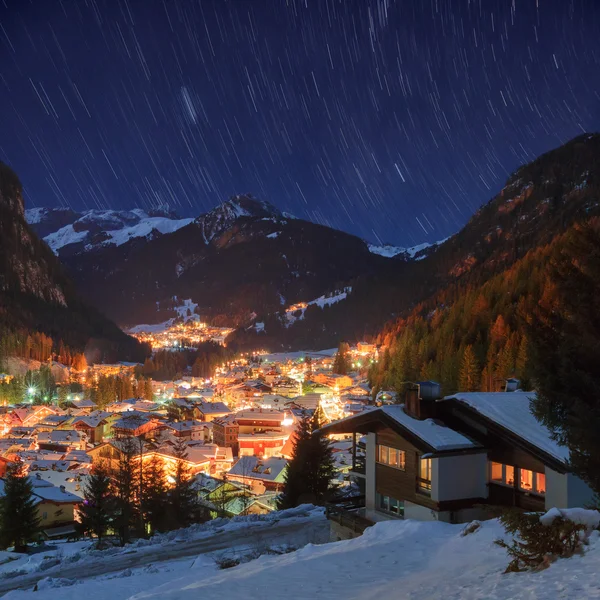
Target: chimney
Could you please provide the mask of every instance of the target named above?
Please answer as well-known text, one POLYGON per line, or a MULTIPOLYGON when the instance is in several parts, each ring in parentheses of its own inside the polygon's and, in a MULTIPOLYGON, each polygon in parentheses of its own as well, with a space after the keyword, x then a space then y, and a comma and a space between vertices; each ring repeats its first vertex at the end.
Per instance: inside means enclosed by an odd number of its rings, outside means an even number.
POLYGON ((507 392, 514 392, 518 389, 519 389, 520 384, 520 380, 513 378, 508 378, 505 382, 505 387, 504 391, 507 392))
POLYGON ((426 381, 410 384, 410 388, 405 392, 405 411, 411 416, 420 420, 435 417, 436 401, 441 397, 441 387, 439 383, 432 381, 426 381))
POLYGON ((60 488, 61 492, 64 492, 62 493, 66 492, 66 489, 64 485, 60 485, 60 488))

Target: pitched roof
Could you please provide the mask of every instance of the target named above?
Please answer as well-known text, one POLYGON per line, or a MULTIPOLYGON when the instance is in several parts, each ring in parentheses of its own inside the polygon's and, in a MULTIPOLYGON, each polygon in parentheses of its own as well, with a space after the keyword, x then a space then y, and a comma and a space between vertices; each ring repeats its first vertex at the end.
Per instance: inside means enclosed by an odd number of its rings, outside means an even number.
POLYGON ((282 458, 272 457, 265 459, 255 456, 242 456, 232 467, 229 472, 229 475, 234 475, 250 479, 255 479, 271 481, 275 481, 281 474, 287 465, 287 460, 282 458))
POLYGON ((496 424, 512 433, 528 444, 532 445, 554 458, 565 463, 569 457, 568 448, 560 445, 552 439, 550 431, 540 422, 535 418, 530 408, 530 401, 536 397, 535 392, 493 392, 487 393, 474 392, 470 393, 459 393, 446 397, 440 401, 456 400, 496 424))
POLYGON ((480 445, 465 436, 452 429, 439 421, 432 419, 419 420, 407 414, 402 405, 391 405, 389 406, 384 406, 379 409, 432 447, 437 451, 448 451, 478 447, 480 445))
POLYGON ((368 426, 379 421, 395 430, 401 435, 408 433, 408 437, 423 444, 428 451, 443 452, 461 450, 476 450, 482 448, 479 444, 438 421, 433 419, 419 420, 406 413, 402 405, 392 405, 379 408, 367 408, 360 413, 345 418, 320 428, 324 433, 349 432, 368 426))

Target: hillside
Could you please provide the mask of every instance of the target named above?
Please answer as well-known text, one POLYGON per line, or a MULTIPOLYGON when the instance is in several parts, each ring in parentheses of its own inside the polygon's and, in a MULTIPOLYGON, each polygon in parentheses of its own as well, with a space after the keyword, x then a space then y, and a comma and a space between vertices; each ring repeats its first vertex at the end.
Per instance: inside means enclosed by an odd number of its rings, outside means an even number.
MULTIPOLYGON (((0 325, 2 332, 0 350, 5 353, 14 352, 21 339, 37 335, 40 344, 46 346, 51 342, 39 336, 43 335, 51 337, 56 349, 61 343, 75 352, 86 351, 90 357, 127 360, 142 359, 146 350, 132 338, 126 335, 113 323, 109 321, 95 309, 82 302, 57 259, 46 245, 32 231, 25 218, 21 184, 17 176, 9 167, 0 163, 0 325)), ((29 349, 30 355, 25 358, 48 358, 31 355, 33 349, 29 349)), ((25 350, 18 350, 21 355, 25 350)))
POLYGON ((163 235, 141 236, 120 245, 104 244, 77 252, 60 250, 60 257, 82 294, 122 326, 128 327, 143 323, 160 323, 174 316, 175 298, 191 299, 201 316, 216 325, 249 325, 257 315, 274 313, 296 302, 311 300, 340 288, 351 286, 354 279, 360 276, 383 272, 388 264, 402 264, 402 260, 391 260, 372 253, 364 241, 352 235, 283 214, 272 205, 246 196, 237 196, 172 232, 163 235))
MULTIPOLYGON (((60 258, 82 294, 124 327, 163 322, 175 316, 182 298, 196 305, 201 318, 218 325, 239 327, 230 340, 238 348, 288 349, 330 347, 344 339, 352 341, 376 336, 389 341, 405 322, 444 306, 446 310, 467 290, 478 289, 491 279, 515 267, 531 251, 553 243, 556 236, 580 220, 599 214, 600 135, 583 135, 519 168, 508 180, 503 190, 477 211, 461 231, 437 244, 403 248, 371 245, 355 236, 286 215, 269 203, 246 196, 237 196, 190 222, 169 215, 161 217, 165 233, 126 223, 129 215, 140 212, 112 213, 108 219, 92 213, 82 221, 95 221, 95 227, 87 230, 88 242, 68 244, 58 249, 60 258)), ((81 216, 68 226, 72 213, 55 213, 54 233, 47 233, 45 240, 54 241, 65 227, 81 228, 81 216)), ((487 337, 478 340, 466 338, 474 345, 480 369, 487 360, 487 337)), ((31 214, 41 228, 48 224, 48 215, 40 215, 39 211, 31 214)), ((438 371, 436 354, 428 354, 426 364, 433 360, 433 374, 438 371)), ((503 315, 511 324, 511 332, 516 332, 513 315, 503 315)), ((450 343, 455 352, 463 353, 461 342, 450 343)))
POLYGON ((526 324, 528 317, 540 302, 548 302, 552 295, 552 283, 547 276, 547 265, 562 253, 569 253, 579 235, 577 227, 582 223, 594 222, 600 212, 600 135, 579 137, 517 170, 497 197, 477 212, 463 230, 452 238, 436 253, 420 263, 438 277, 439 287, 433 294, 406 312, 399 320, 387 326, 378 339, 389 348, 383 361, 371 370, 371 380, 375 386, 400 388, 405 380, 434 379, 442 382, 445 394, 468 388, 492 390, 506 377, 517 376, 526 386, 529 382, 526 324))
MULTIPOLYGON (((521 598, 532 600, 552 600, 556 598, 596 598, 600 580, 597 567, 600 549, 597 532, 593 533, 584 554, 558 560, 540 572, 503 573, 509 561, 506 552, 493 542, 506 536, 498 520, 484 521, 479 529, 470 535, 462 536, 463 525, 405 520, 379 522, 356 539, 331 543, 309 543, 287 533, 274 540, 263 522, 248 523, 253 539, 240 541, 224 550, 173 560, 177 545, 172 542, 157 546, 126 548, 121 555, 102 557, 100 552, 87 553, 76 544, 64 544, 63 561, 65 570, 84 562, 82 578, 68 578, 55 574, 51 559, 43 579, 42 568, 38 570, 37 592, 29 580, 26 589, 11 592, 5 597, 26 600, 39 598, 41 594, 60 596, 61 600, 77 600, 83 596, 95 600, 114 600, 224 598, 231 600, 245 600, 249 597, 295 600, 342 598, 349 600, 426 600, 442 598, 450 600, 510 600, 521 598), (107 562, 116 558, 133 567, 119 568, 116 563, 113 574, 92 578, 103 560, 107 562), (249 556, 241 565, 219 570, 216 563, 218 559, 249 556), (276 551, 292 546, 300 549, 280 555, 276 551), (271 553, 252 559, 268 546, 272 547, 271 553)), ((16 579, 5 578, 5 585, 14 585, 25 576, 18 574, 16 579)), ((3 569, 21 569, 25 560, 3 569)), ((28 558, 26 568, 43 562, 28 558)), ((181 544, 186 544, 186 530, 180 530, 181 544)))

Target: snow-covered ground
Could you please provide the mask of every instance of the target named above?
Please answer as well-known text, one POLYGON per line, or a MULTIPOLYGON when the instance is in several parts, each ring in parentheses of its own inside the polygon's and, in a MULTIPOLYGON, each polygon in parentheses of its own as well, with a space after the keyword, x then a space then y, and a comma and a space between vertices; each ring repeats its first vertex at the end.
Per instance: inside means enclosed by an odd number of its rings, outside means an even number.
POLYGON ((346 299, 348 295, 352 290, 351 285, 340 290, 337 290, 328 295, 323 295, 313 300, 306 302, 306 306, 295 308, 295 305, 287 309, 285 315, 285 326, 288 327, 298 320, 303 320, 305 311, 308 306, 317 306, 322 309, 326 306, 330 306, 346 299))
POLYGON ((232 568, 219 570, 209 555, 150 565, 81 582, 44 580, 38 585, 39 591, 12 591, 5 598, 21 600, 59 597, 63 600, 118 600, 125 599, 188 600, 225 598, 229 600, 268 599, 303 600, 341 598, 345 600, 409 600, 442 599, 446 600, 569 599, 600 598, 600 544, 597 531, 592 534, 590 545, 582 556, 558 560, 544 571, 503 574, 509 560, 503 549, 493 543, 505 534, 498 520, 483 522, 479 530, 461 537, 462 525, 405 520, 378 523, 357 539, 321 545, 309 544, 294 552, 281 555, 265 555, 232 568), (63 584, 60 590, 52 589, 63 584))
POLYGON ((137 592, 143 592, 192 572, 213 576, 219 571, 217 561, 225 558, 245 561, 266 551, 283 552, 302 547, 308 543, 326 543, 329 535, 328 524, 321 509, 306 505, 293 509, 274 513, 229 519, 217 519, 204 524, 156 536, 149 540, 142 540, 122 548, 117 547, 98 552, 89 541, 54 544, 57 548, 29 556, 0 551, 0 593, 18 585, 24 589, 9 591, 4 598, 27 598, 37 584, 36 598, 54 598, 59 593, 61 600, 79 599, 90 596, 89 600, 116 600, 129 598, 137 592), (51 591, 61 587, 60 592, 51 591))
POLYGON ((264 361, 271 362, 285 362, 289 360, 293 360, 304 359, 309 356, 312 358, 317 358, 330 357, 334 356, 337 351, 337 347, 318 351, 305 351, 285 352, 273 353, 260 356, 264 361))

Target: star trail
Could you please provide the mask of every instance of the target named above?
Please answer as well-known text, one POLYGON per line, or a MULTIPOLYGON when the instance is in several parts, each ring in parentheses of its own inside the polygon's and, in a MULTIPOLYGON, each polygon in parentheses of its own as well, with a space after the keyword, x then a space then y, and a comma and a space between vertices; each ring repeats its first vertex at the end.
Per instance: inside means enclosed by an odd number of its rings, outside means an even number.
POLYGON ((69 206, 75 209, 169 206, 183 216, 196 216, 235 194, 248 192, 300 217, 349 231, 372 241, 408 245, 443 238, 460 229, 478 207, 500 190, 507 176, 517 166, 583 132, 600 128, 600 4, 595 0, 283 0, 0 0, 0 159, 14 167, 24 183, 27 206, 69 206))

